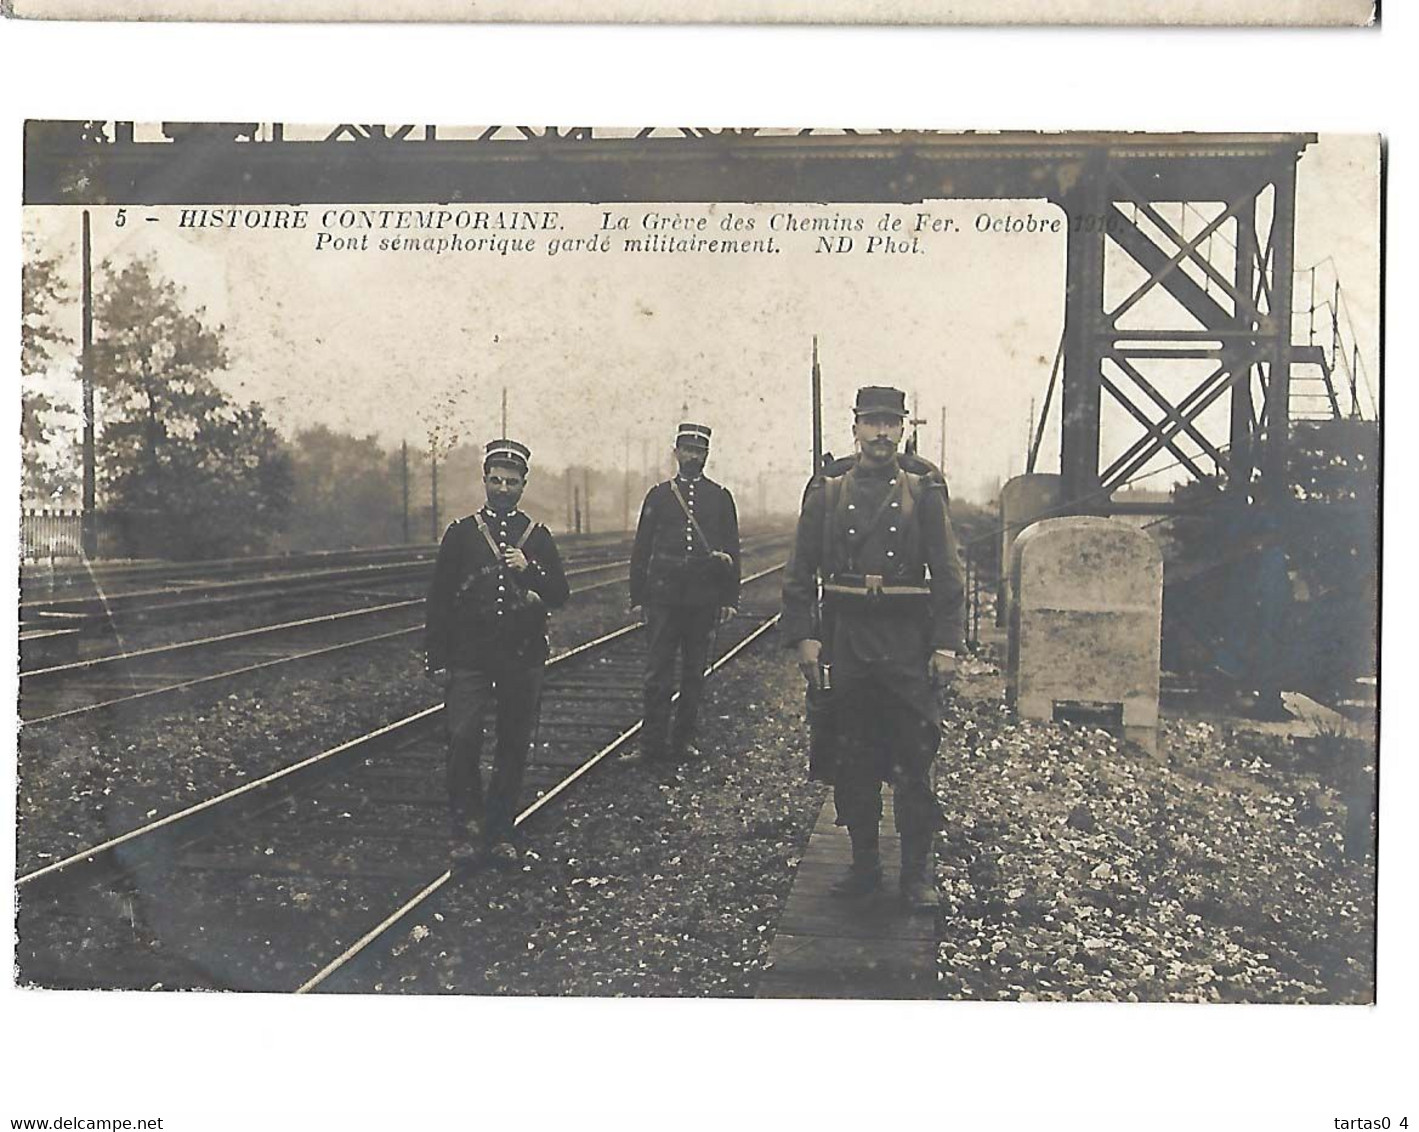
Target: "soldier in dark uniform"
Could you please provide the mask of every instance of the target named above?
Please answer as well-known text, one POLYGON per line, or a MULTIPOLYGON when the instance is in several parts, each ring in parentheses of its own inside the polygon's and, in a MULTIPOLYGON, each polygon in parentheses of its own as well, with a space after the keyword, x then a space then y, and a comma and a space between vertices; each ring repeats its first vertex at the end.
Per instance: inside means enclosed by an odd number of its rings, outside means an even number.
POLYGON ((853 863, 835 890, 844 895, 868 894, 881 886, 882 872, 878 847, 882 782, 894 783, 895 819, 901 843, 901 893, 912 908, 933 908, 938 900, 930 864, 933 835, 942 822, 934 787, 934 762, 941 735, 937 691, 951 680, 963 641, 964 575, 948 513, 944 480, 934 468, 924 472, 898 451, 907 414, 904 393, 887 387, 865 387, 857 392, 854 431, 859 453, 844 473, 833 466, 809 484, 783 589, 783 640, 814 687, 830 683, 837 734, 835 767, 814 769, 833 781, 838 824, 847 826, 853 845, 853 863), (821 580, 825 613, 817 626, 811 614, 821 580))
POLYGON ((444 683, 448 747, 447 778, 455 865, 475 856, 480 843, 494 863, 515 863, 514 827, 523 775, 537 718, 544 667, 549 651, 546 630, 548 611, 561 606, 570 595, 564 569, 551 532, 517 509, 528 475, 529 449, 516 441, 501 439, 487 444, 484 465, 485 507, 451 525, 443 538, 426 607, 427 666, 431 677, 444 683), (485 799, 481 769, 484 717, 490 706, 496 713, 496 746, 492 773, 485 799))
POLYGON ((643 615, 649 632, 641 751, 647 761, 665 757, 668 730, 671 754, 678 759, 688 750, 701 699, 704 671, 714 628, 736 614, 740 584, 740 544, 735 504, 731 492, 704 476, 712 430, 706 426, 685 422, 678 429, 675 451, 679 472, 673 479, 656 485, 646 496, 639 519, 630 566, 630 599, 633 610, 643 615), (680 697, 671 730, 670 713, 676 655, 681 659, 680 697))

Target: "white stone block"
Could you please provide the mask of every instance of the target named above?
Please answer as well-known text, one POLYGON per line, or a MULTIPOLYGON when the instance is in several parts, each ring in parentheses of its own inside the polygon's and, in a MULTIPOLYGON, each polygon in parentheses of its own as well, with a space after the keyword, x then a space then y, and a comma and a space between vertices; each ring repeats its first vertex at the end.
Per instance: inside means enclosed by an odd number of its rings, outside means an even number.
POLYGON ((1031 524, 1053 512, 1062 503, 1062 478, 1059 474, 1038 473, 1017 476, 1007 481, 1001 488, 999 501, 1001 530, 1000 564, 1001 568, 1001 583, 997 595, 997 626, 1008 626, 1013 599, 1010 582, 1010 568, 1014 543, 1019 535, 1031 524))
POLYGON ((1011 565, 1012 587, 1016 598, 1009 625, 1009 695, 1020 717, 1049 720, 1078 709, 1118 714, 1125 738, 1156 754, 1157 742, 1163 567, 1161 551, 1151 535, 1123 521, 1096 517, 1068 517, 1042 520, 1030 526, 1014 542, 1011 565))

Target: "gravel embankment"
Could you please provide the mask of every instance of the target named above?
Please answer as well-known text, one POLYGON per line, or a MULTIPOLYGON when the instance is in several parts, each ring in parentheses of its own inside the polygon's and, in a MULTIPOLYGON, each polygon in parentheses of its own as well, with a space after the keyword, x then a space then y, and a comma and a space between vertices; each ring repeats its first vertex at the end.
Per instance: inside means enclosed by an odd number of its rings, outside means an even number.
MULTIPOLYGON (((946 997, 1036 1000, 1367 1002, 1372 988, 1373 862, 1353 863, 1344 856, 1344 771, 1302 742, 1257 735, 1214 723, 1174 720, 1165 724, 1164 755, 1152 760, 1095 729, 1013 722, 1000 703, 1001 679, 992 665, 970 662, 951 714, 938 782, 949 825, 939 847, 943 907, 938 979, 946 997)), ((751 995, 823 790, 804 783, 801 685, 790 664, 766 649, 719 683, 710 715, 706 765, 664 784, 634 767, 616 767, 572 800, 553 828, 536 831, 521 874, 476 876, 402 938, 379 978, 379 990, 412 992, 639 995, 751 995)))
POLYGON ((711 680, 703 709, 700 759, 669 774, 652 772, 637 761, 613 765, 586 782, 561 808, 529 832, 521 872, 475 874, 408 930, 377 977, 379 990, 424 993, 583 995, 751 996, 796 866, 825 794, 805 780, 801 680, 770 637, 745 658, 711 680))
POLYGON ((1335 747, 1312 754, 1314 744, 1238 730, 1215 722, 1171 720, 1164 724, 1160 757, 1151 758, 1095 729, 1010 720, 1000 700, 1000 678, 989 666, 975 666, 952 716, 939 783, 949 822, 941 851, 945 914, 939 968, 943 991, 954 998, 1247 1002, 1371 1002, 1374 917, 1374 858, 1354 863, 1344 853, 1346 810, 1341 800, 1350 773, 1335 747))

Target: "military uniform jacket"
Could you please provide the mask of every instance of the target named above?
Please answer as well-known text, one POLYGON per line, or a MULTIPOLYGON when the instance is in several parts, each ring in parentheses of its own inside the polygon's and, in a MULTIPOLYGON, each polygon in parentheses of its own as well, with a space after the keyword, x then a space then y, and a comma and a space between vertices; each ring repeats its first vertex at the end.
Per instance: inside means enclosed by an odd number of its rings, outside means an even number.
POLYGON ((731 492, 702 475, 693 481, 677 476, 675 482, 705 537, 702 541, 671 489, 671 480, 655 485, 646 496, 639 519, 630 566, 630 599, 633 606, 648 604, 737 606, 740 587, 740 544, 736 508, 731 492), (730 555, 730 564, 716 563, 710 554, 720 550, 730 555))
POLYGON ((551 533, 520 510, 501 515, 485 507, 480 513, 492 539, 502 548, 520 545, 530 564, 520 573, 505 568, 478 527, 477 515, 463 518, 448 527, 441 544, 426 605, 426 647, 430 670, 445 668, 494 669, 507 663, 540 664, 547 658, 546 618, 548 610, 562 606, 570 594, 560 556, 551 533))
POLYGON ((944 480, 938 474, 910 475, 896 462, 881 470, 866 470, 855 464, 832 488, 828 477, 817 476, 808 487, 783 588, 782 639, 788 648, 814 635, 811 614, 817 586, 815 574, 821 569, 825 578, 878 576, 887 584, 913 585, 929 589, 929 595, 919 602, 847 603, 830 617, 824 657, 845 676, 862 664, 899 664, 914 670, 932 649, 961 649, 964 635, 964 572, 948 513, 944 480), (903 521, 904 503, 909 517, 903 521))

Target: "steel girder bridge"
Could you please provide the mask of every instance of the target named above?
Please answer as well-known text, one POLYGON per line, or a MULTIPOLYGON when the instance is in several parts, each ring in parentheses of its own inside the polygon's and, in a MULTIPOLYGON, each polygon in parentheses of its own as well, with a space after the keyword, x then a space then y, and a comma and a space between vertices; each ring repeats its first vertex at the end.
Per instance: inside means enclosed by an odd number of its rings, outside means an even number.
POLYGON ((1112 494, 1156 458, 1169 458, 1234 503, 1278 505, 1286 498, 1292 364, 1315 361, 1291 343, 1297 163, 1313 134, 968 133, 670 128, 627 130, 492 127, 458 131, 428 126, 351 124, 310 131, 275 123, 165 124, 147 138, 130 123, 34 123, 26 129, 26 204, 181 205, 436 202, 741 202, 912 203, 942 199, 1044 200, 1057 206, 1067 218, 1060 469, 1066 510, 1108 513, 1112 494), (1132 437, 1117 450, 1101 451, 1101 419, 1106 402, 1120 407, 1132 437))

